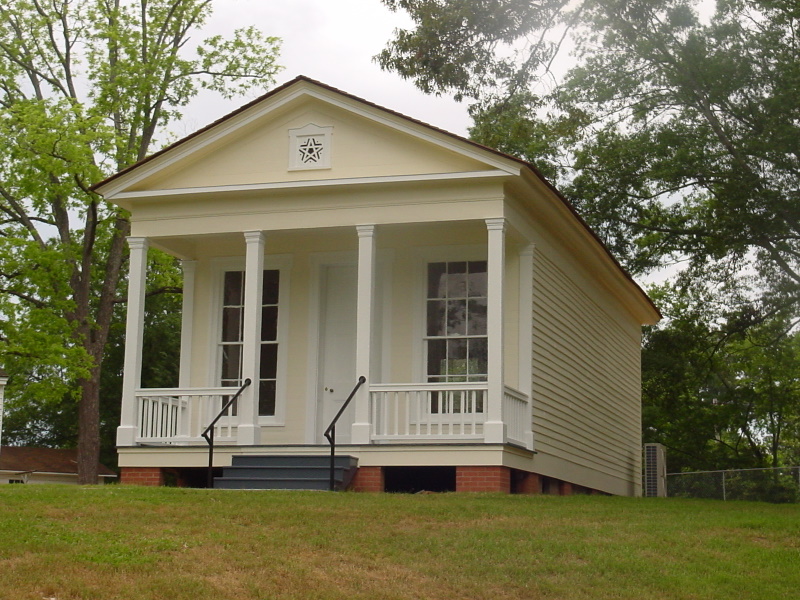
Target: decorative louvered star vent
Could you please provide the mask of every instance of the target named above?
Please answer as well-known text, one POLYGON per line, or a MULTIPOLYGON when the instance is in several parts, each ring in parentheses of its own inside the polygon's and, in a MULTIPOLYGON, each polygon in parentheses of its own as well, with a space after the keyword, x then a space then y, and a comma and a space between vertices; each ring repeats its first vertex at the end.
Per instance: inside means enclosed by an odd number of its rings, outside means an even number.
POLYGON ((331 142, 333 127, 321 127, 314 124, 309 124, 302 128, 289 130, 289 170, 331 169, 331 142))

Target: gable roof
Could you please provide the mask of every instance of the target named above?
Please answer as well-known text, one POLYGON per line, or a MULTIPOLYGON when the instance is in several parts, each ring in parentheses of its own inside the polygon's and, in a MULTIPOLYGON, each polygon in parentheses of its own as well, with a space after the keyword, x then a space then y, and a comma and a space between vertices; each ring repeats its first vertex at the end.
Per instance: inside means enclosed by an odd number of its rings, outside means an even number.
MULTIPOLYGON (((17 473, 28 473, 37 472, 44 473, 77 474, 77 449, 60 449, 33 447, 3 446, 0 450, 0 471, 9 471, 17 473)), ((116 477, 115 473, 104 465, 98 464, 98 474, 103 477, 116 477)))
POLYGON ((486 157, 493 157, 500 162, 518 167, 520 172, 526 172, 545 186, 553 195, 572 215, 624 277, 638 292, 657 317, 661 318, 661 313, 649 297, 609 250, 605 244, 589 226, 566 198, 532 163, 478 143, 364 99, 311 78, 301 75, 247 103, 217 120, 135 163, 111 176, 91 186, 90 190, 103 194, 103 188, 164 157, 175 152, 205 134, 230 122, 240 115, 296 86, 305 85, 315 87, 381 113, 411 124, 424 131, 431 132, 442 138, 451 140, 463 148, 471 149, 486 157))

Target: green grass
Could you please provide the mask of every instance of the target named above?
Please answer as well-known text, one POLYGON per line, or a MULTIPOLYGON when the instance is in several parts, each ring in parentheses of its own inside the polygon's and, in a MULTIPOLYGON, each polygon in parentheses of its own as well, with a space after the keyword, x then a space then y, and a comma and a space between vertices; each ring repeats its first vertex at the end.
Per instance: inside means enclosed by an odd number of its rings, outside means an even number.
POLYGON ((169 488, 36 486, 0 487, 0 598, 17 600, 68 599, 369 599, 737 599, 800 598, 800 507, 795 505, 576 496, 572 497, 445 494, 391 495, 191 490, 169 488))

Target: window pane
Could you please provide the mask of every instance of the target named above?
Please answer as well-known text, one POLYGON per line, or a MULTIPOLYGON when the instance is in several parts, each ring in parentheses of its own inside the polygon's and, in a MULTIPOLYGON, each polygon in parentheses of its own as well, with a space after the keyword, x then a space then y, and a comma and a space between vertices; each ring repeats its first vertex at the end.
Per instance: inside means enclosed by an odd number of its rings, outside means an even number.
POLYGON ((469 309, 467 335, 487 335, 487 307, 486 300, 482 298, 480 299, 472 299, 468 301, 468 307, 469 309))
POLYGON ((485 380, 488 369, 487 350, 487 342, 485 338, 469 339, 468 342, 469 374, 472 380, 485 380))
POLYGON ((260 381, 259 386, 259 416, 275 416, 276 383, 274 381, 260 381))
POLYGON ((261 341, 277 341, 277 330, 278 310, 278 306, 264 306, 262 310, 261 337, 261 341))
POLYGON ((447 303, 447 335, 452 336, 461 335, 465 335, 467 330, 467 307, 466 300, 449 300, 447 303))
POLYGON ((277 371, 277 358, 278 344, 261 344, 260 365, 260 379, 275 379, 277 371))
POLYGON ((240 363, 241 365, 241 346, 237 345, 226 345, 222 347, 222 380, 239 380, 241 377, 240 363))
POLYGON ((447 341, 447 369, 448 381, 466 381, 468 371, 467 358, 467 340, 461 339, 452 339, 447 341))
POLYGON ((263 275, 262 300, 262 304, 278 304, 279 292, 279 278, 280 272, 277 270, 264 270, 263 275))
POLYGON ((243 281, 243 271, 229 271, 225 272, 224 281, 224 298, 223 302, 225 306, 235 306, 242 305, 243 281))
POLYGON ((428 348, 428 370, 427 368, 428 375, 446 375, 446 340, 429 340, 427 344, 428 348))
POLYGON ((242 330, 241 315, 241 308, 237 307, 223 307, 222 330, 222 342, 237 342, 242 340, 241 334, 242 330))
POLYGON ((448 270, 448 278, 447 297, 452 298, 465 298, 467 294, 467 262, 455 262, 447 264, 448 270))
POLYGON ((469 271, 468 292, 469 297, 487 297, 487 261, 475 261, 469 263, 468 267, 469 271))
POLYGON ((446 263, 430 263, 428 266, 428 298, 442 298, 446 297, 446 263))
POLYGON ((427 308, 427 336, 441 336, 445 335, 445 318, 446 302, 442 300, 429 300, 427 308))

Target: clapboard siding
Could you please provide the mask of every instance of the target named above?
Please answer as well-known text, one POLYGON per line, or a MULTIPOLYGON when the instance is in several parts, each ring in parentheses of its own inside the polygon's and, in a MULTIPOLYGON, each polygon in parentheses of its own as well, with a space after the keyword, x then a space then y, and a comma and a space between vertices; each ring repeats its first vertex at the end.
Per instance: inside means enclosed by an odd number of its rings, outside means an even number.
POLYGON ((557 477, 566 470, 586 474, 587 480, 572 482, 616 493, 623 489, 638 490, 641 410, 640 405, 640 328, 637 322, 620 311, 606 309, 610 304, 603 290, 577 271, 567 273, 538 249, 535 256, 533 302, 533 426, 540 462, 553 470, 542 474, 557 477))

